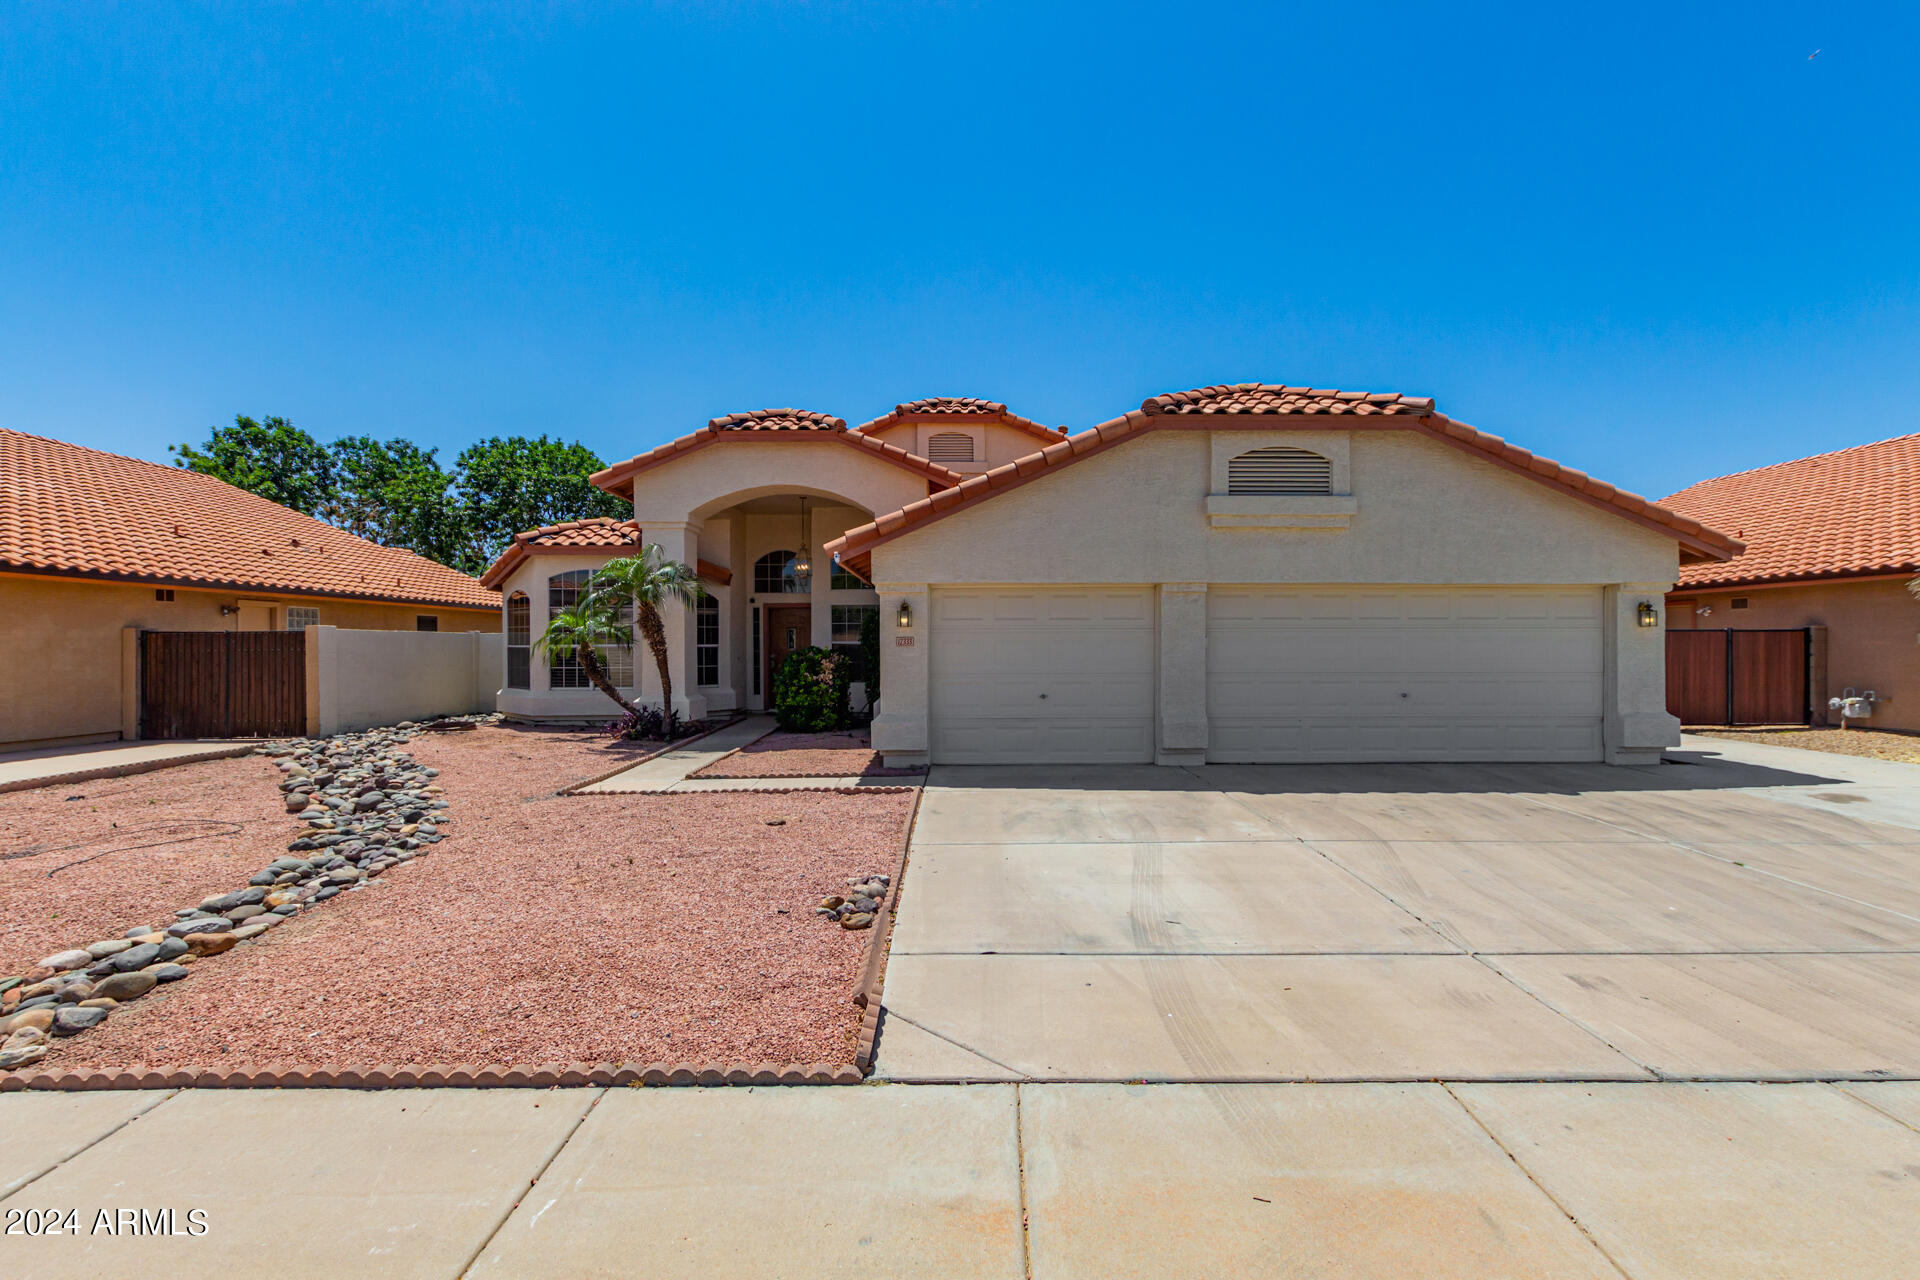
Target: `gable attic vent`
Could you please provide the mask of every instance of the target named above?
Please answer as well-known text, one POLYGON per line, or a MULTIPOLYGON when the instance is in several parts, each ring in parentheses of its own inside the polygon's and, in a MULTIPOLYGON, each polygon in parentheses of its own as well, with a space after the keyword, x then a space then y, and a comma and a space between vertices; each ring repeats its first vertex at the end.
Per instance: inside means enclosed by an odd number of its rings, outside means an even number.
POLYGON ((959 432, 943 432, 932 436, 928 439, 927 456, 929 460, 937 463, 970 462, 974 461, 974 442, 970 435, 959 432))
POLYGON ((1287 446, 1273 446, 1250 451, 1231 458, 1228 463, 1228 493, 1235 495, 1331 494, 1331 461, 1318 453, 1287 446))

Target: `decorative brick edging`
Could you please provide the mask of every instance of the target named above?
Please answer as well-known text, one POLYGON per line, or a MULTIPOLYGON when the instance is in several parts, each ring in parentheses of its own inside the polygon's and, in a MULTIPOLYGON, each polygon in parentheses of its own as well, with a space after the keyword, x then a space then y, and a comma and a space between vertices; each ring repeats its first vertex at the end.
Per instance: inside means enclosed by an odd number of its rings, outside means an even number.
MULTIPOLYGON (((718 723, 700 733, 662 745, 659 749, 628 761, 605 773, 569 784, 556 792, 556 796, 569 796, 581 793, 582 789, 608 780, 674 750, 693 744, 736 723, 745 717, 734 717, 718 723)), ((644 794, 648 793, 612 792, 599 794, 644 794)))
POLYGON ((0 793, 28 790, 95 780, 131 776, 178 766, 246 755, 256 750, 258 744, 252 740, 238 745, 233 745, 194 754, 131 762, 7 782, 0 782, 0 793))
POLYGON ((870 936, 869 948, 853 998, 854 1003, 864 1010, 856 1042, 855 1066, 863 1077, 873 1069, 882 1009, 881 999, 885 966, 889 952, 891 931, 902 893, 909 850, 924 788, 916 788, 916 796, 894 864, 883 912, 874 923, 870 936))
POLYGON ((713 774, 704 769, 684 779, 688 781, 777 781, 785 779, 802 779, 826 776, 841 777, 851 776, 899 779, 902 786, 913 785, 913 779, 925 780, 927 771, 881 773, 876 775, 823 773, 817 771, 777 774, 739 775, 713 774))
POLYGON ((796 1064, 695 1062, 691 1063, 602 1063, 594 1064, 551 1064, 520 1068, 431 1065, 416 1067, 386 1065, 340 1069, 238 1068, 224 1071, 162 1070, 16 1072, 0 1078, 0 1093, 27 1091, 80 1091, 179 1088, 526 1088, 652 1086, 841 1085, 862 1084, 865 1075, 856 1065, 820 1063, 796 1064))

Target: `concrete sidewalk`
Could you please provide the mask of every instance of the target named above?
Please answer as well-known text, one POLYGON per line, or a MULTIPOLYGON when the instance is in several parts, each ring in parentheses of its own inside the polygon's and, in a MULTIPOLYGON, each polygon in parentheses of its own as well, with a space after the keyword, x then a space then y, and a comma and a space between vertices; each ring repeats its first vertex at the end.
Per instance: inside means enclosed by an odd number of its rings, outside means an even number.
POLYGON ((131 742, 112 742, 70 747, 56 747, 0 753, 0 793, 106 777, 124 776, 198 761, 248 754, 258 743, 258 739, 131 742))
POLYGON ((0 1273, 15 1280, 130 1274, 416 1277, 911 1277, 1020 1279, 1309 1275, 1445 1280, 1632 1277, 1636 1280, 1745 1280, 1757 1276, 1907 1280, 1920 1243, 1920 1084, 1406 1084, 1326 1085, 1009 1085, 732 1089, 286 1091, 0 1095, 0 1209, 72 1214, 78 1232, 0 1235, 0 1273))
POLYGON ((577 789, 574 794, 628 793, 646 794, 670 791, 696 771, 759 739, 775 729, 775 719, 769 715, 753 715, 718 730, 685 747, 673 748, 600 781, 577 789))

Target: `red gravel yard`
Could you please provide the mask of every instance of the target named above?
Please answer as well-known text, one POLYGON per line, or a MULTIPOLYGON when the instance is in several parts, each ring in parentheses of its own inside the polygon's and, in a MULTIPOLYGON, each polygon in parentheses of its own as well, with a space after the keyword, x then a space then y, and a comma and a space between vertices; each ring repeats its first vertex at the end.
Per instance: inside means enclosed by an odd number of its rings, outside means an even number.
POLYGON ((242 756, 173 767, 126 777, 88 780, 0 794, 0 977, 25 970, 45 955, 120 936, 130 927, 170 921, 174 910, 245 884, 250 875, 281 855, 295 830, 276 787, 281 775, 263 757, 242 756))
MULTIPOLYGON (((850 1000, 870 933, 843 931, 813 914, 815 904, 853 876, 890 870, 905 837, 914 795, 713 793, 558 797, 557 789, 613 767, 599 741, 586 735, 488 728, 416 738, 407 748, 421 764, 438 769, 449 821, 430 856, 394 868, 365 890, 341 895, 249 944, 195 966, 191 978, 158 990, 87 1034, 56 1042, 43 1070, 109 1070, 460 1065, 520 1067, 569 1061, 851 1063, 861 1011, 850 1000)), ((264 803, 277 808, 270 775, 259 780, 264 803)))
POLYGON ((799 733, 775 731, 700 770, 691 776, 705 778, 871 777, 916 777, 925 773, 924 769, 895 769, 884 766, 880 755, 871 748, 869 735, 865 731, 837 733, 799 733))

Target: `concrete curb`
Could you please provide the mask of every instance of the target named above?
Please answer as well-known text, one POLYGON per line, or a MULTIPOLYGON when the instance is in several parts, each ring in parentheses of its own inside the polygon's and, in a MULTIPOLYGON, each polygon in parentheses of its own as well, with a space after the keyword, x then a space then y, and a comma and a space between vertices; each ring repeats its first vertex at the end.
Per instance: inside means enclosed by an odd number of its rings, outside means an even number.
POLYGON ((864 1011, 856 1043, 855 1066, 864 1076, 872 1071, 876 1055, 885 967, 889 952, 891 931, 902 893, 909 850, 924 788, 918 788, 892 872, 884 911, 874 925, 868 951, 853 1000, 864 1011))
POLYGON ((336 1088, 359 1089, 420 1088, 524 1088, 654 1086, 841 1085, 862 1083, 865 1075, 853 1065, 697 1062, 687 1063, 602 1063, 594 1064, 550 1064, 524 1068, 467 1065, 379 1066, 335 1069, 239 1068, 223 1071, 170 1070, 14 1073, 0 1078, 0 1093, 28 1091, 88 1091, 178 1088, 336 1088))
POLYGON ((0 794, 107 778, 130 776, 177 766, 251 754, 259 744, 257 740, 237 746, 230 746, 193 754, 157 760, 131 762, 119 765, 80 770, 56 775, 0 783, 0 794))

